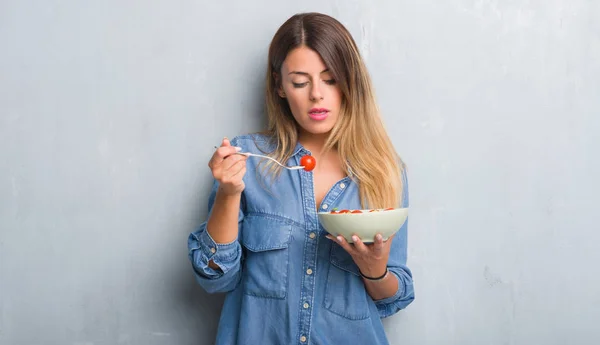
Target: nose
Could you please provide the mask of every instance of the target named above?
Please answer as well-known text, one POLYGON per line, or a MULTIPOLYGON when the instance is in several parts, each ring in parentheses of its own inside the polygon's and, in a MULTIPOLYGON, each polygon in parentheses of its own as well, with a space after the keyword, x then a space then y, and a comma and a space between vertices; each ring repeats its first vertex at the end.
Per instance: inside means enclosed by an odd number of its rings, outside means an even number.
POLYGON ((310 94, 310 100, 316 102, 323 99, 323 95, 319 85, 317 84, 319 83, 313 83, 312 86, 310 94))

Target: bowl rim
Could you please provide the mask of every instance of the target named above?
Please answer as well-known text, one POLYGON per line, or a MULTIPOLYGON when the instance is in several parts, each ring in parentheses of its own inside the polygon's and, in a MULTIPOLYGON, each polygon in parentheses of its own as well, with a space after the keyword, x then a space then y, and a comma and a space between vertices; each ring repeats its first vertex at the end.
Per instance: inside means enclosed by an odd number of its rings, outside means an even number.
POLYGON ((407 210, 410 208, 406 207, 398 207, 400 208, 386 209, 349 209, 345 208, 341 210, 347 210, 354 211, 358 210, 363 212, 357 213, 348 212, 340 213, 333 213, 333 210, 329 211, 320 211, 316 213, 318 214, 337 215, 354 215, 352 216, 364 215, 381 214, 381 213, 397 211, 403 210, 407 210), (373 210, 377 210, 381 212, 369 212, 373 210))

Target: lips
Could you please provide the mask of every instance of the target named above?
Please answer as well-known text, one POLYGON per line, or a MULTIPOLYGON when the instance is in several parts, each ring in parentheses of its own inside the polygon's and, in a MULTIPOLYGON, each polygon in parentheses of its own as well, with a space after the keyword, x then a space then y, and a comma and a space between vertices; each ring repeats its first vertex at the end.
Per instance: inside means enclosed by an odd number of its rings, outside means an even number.
POLYGON ((329 110, 324 108, 314 108, 309 111, 309 116, 314 120, 323 120, 328 117, 329 111, 329 110))

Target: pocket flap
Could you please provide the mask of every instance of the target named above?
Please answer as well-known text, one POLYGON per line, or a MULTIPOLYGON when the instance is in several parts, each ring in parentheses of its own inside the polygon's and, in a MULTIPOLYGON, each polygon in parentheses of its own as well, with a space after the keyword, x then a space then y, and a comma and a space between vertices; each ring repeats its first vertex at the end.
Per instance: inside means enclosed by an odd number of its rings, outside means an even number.
POLYGON ((355 263, 351 256, 339 245, 335 243, 332 243, 330 258, 330 262, 335 266, 343 270, 356 275, 360 277, 360 273, 358 267, 355 263))
POLYGON ((256 252, 288 248, 291 237, 292 226, 284 222, 284 221, 273 218, 261 216, 248 216, 244 218, 242 231, 241 241, 242 245, 251 251, 256 252))

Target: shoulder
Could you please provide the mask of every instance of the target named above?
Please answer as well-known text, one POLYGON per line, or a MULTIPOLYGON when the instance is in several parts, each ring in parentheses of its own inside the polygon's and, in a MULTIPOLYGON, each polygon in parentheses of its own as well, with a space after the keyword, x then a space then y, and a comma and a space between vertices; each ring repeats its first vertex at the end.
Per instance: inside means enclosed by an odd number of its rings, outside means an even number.
POLYGON ((263 133, 252 133, 250 134, 245 134, 236 136, 230 140, 230 141, 233 146, 237 146, 241 148, 243 152, 259 153, 263 153, 263 154, 272 152, 275 148, 272 139, 267 135, 263 133))

